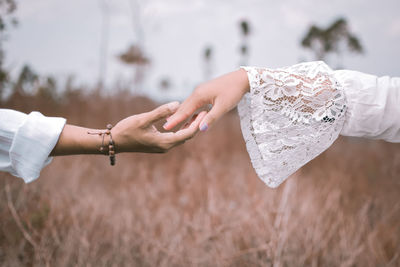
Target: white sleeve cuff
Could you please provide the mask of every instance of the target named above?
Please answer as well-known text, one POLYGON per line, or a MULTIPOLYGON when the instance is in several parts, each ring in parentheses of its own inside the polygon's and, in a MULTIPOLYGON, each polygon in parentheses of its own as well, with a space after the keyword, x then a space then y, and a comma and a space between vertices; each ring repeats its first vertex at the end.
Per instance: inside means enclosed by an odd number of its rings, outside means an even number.
POLYGON ((387 76, 382 77, 349 70, 339 70, 334 73, 335 78, 343 85, 348 107, 345 124, 341 132, 341 135, 361 137, 376 139, 382 139, 389 142, 400 142, 400 78, 391 78, 387 76))
POLYGON ((66 122, 65 118, 51 117, 46 117, 38 112, 31 112, 26 118, 15 134, 9 153, 11 163, 13 171, 13 175, 23 178, 26 183, 30 182, 38 178, 43 167, 50 163, 52 158, 48 157, 55 146, 66 122))
POLYGON ((324 151, 336 140, 343 125, 346 108, 344 95, 341 87, 332 76, 332 71, 324 62, 309 62, 278 69, 243 67, 247 71, 250 87, 250 91, 241 101, 238 105, 242 131, 253 166, 260 179, 270 187, 274 188, 280 185, 288 177, 304 165, 324 151))

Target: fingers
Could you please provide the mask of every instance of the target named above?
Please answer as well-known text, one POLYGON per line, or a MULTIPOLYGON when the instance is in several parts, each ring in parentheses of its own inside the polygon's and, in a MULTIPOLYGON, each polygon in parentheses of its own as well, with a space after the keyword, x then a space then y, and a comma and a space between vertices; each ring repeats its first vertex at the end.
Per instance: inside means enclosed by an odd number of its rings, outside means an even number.
POLYGON ((185 129, 189 127, 195 120, 197 118, 198 114, 196 114, 189 120, 191 121, 186 122, 181 128, 181 129, 185 129))
POLYGON ((172 132, 168 133, 169 143, 176 144, 183 142, 191 138, 198 132, 200 123, 203 119, 206 114, 205 110, 197 115, 196 119, 191 123, 189 127, 183 129, 178 131, 175 133, 172 132))
POLYGON ((184 101, 178 109, 171 117, 167 119, 167 123, 163 126, 165 130, 170 130, 172 129, 180 123, 184 121, 190 117, 195 111, 203 105, 202 100, 192 94, 189 98, 184 101))
POLYGON ((157 121, 166 117, 172 114, 178 110, 179 106, 179 102, 172 102, 160 106, 157 108, 147 113, 146 114, 147 125, 150 125, 157 121))
POLYGON ((200 123, 199 127, 200 131, 206 131, 212 126, 214 122, 220 118, 224 113, 226 113, 225 109, 219 103, 215 103, 215 104, 212 108, 204 117, 200 123))

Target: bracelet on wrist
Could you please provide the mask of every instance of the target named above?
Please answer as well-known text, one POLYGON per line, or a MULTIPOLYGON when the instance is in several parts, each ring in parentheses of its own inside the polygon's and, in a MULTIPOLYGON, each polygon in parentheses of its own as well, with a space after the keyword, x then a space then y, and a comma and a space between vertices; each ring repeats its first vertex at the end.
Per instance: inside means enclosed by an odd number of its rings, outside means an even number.
POLYGON ((113 141, 111 130, 114 127, 110 124, 106 125, 106 130, 101 131, 89 132, 91 131, 86 132, 91 135, 97 135, 102 136, 102 142, 100 147, 99 150, 102 154, 108 155, 110 159, 110 165, 114 166, 116 161, 116 157, 115 144, 114 139, 113 141), (107 151, 107 147, 105 144, 105 135, 109 136, 108 146, 108 150, 107 151))

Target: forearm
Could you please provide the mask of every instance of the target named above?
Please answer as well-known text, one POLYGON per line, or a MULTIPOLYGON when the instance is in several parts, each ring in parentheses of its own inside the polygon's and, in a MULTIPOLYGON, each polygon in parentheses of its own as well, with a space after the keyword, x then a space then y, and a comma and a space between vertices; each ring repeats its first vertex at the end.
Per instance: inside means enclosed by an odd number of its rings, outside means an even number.
POLYGON ((249 83, 247 72, 243 69, 240 69, 232 73, 235 75, 233 81, 232 79, 232 83, 235 83, 242 91, 242 95, 246 94, 245 93, 249 92, 250 88, 249 83))
MULTIPOLYGON (((195 120, 186 129, 182 129, 176 132, 162 133, 158 131, 154 124, 175 112, 179 106, 179 102, 173 102, 161 106, 149 112, 135 115, 126 118, 120 121, 111 129, 111 133, 114 144, 115 153, 131 152, 162 153, 194 136, 200 121, 205 114, 200 113, 195 120)), ((66 124, 60 135, 57 143, 50 154, 50 156, 72 155, 81 154, 108 154, 108 147, 110 136, 105 134, 105 129, 92 129, 70 125, 66 124), (101 146, 104 150, 100 151, 101 146)))
POLYGON ((239 69, 216 78, 210 81, 205 83, 205 85, 207 85, 216 89, 217 90, 226 90, 238 96, 239 98, 249 91, 249 83, 246 71, 242 69, 239 69))
MULTIPOLYGON (((51 153, 50 156, 73 155, 80 154, 101 154, 99 149, 102 144, 102 136, 97 134, 88 134, 88 132, 96 132, 100 130, 85 128, 67 124, 61 133, 58 141, 51 153)), ((109 136, 105 136, 105 141, 109 142, 108 141, 109 136)))

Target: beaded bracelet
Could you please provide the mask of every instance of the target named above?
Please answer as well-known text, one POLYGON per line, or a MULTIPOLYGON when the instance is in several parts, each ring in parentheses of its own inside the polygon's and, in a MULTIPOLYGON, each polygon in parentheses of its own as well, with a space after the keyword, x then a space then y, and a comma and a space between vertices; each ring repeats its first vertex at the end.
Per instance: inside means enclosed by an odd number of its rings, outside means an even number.
POLYGON ((102 143, 100 148, 99 149, 100 152, 109 156, 111 165, 114 166, 116 161, 115 152, 115 145, 114 141, 112 137, 111 130, 114 127, 110 124, 109 124, 105 127, 108 128, 104 131, 88 132, 86 133, 93 135, 97 135, 102 136, 102 143), (104 143, 105 135, 109 135, 110 136, 108 144, 108 153, 106 152, 104 143))

